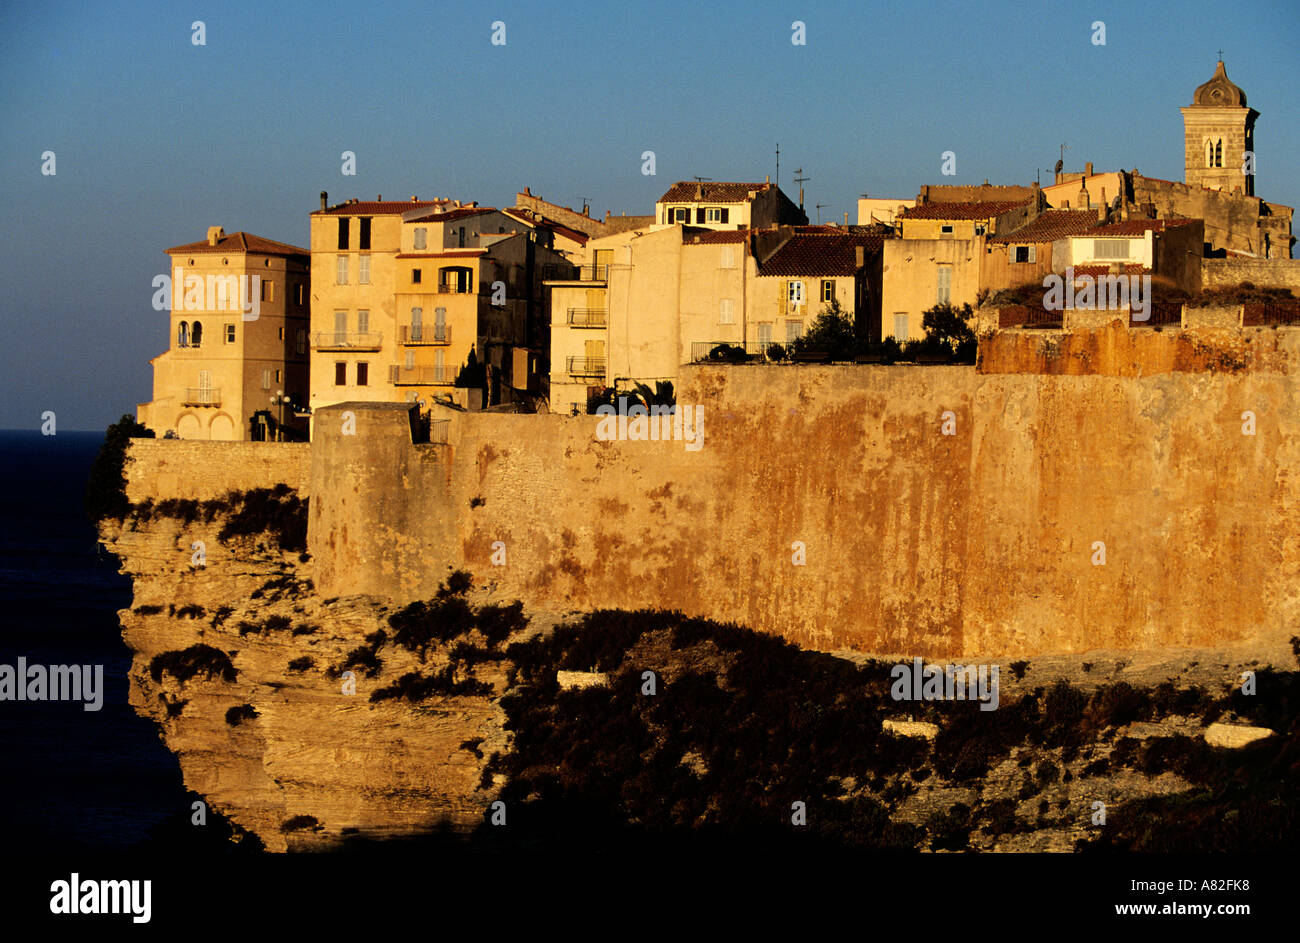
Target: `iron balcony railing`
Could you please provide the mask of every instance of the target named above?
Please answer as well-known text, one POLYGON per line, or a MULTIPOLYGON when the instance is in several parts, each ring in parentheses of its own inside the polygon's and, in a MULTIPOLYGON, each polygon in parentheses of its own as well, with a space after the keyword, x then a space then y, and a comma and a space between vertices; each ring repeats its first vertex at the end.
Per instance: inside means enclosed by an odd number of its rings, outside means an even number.
POLYGON ((564 281, 607 281, 609 265, 588 264, 580 266, 557 264, 547 264, 542 266, 543 280, 564 281))
POLYGON ((458 284, 440 284, 436 286, 436 294, 473 294, 474 292, 471 286, 458 284))
POLYGON ((607 310, 603 308, 568 308, 567 313, 567 324, 576 328, 602 328, 606 326, 607 318, 607 310))
POLYGON ((1130 316, 1129 321, 1130 327, 1157 326, 1168 326, 1181 327, 1183 306, 1181 302, 1151 302, 1147 320, 1137 320, 1138 312, 1130 308, 1130 316))
POLYGON ((217 388, 187 388, 182 402, 182 406, 204 406, 217 407, 221 405, 221 391, 217 388))
POLYGON ((574 376, 604 376, 606 369, 606 358, 578 357, 567 357, 567 372, 574 376))
POLYGON ((439 326, 409 325, 400 327, 400 344, 408 346, 445 346, 451 344, 451 327, 446 325, 439 326))
POLYGON ((378 351, 382 345, 382 333, 327 332, 314 332, 312 336, 312 346, 313 350, 330 351, 378 351))
POLYGON ((451 366, 417 366, 409 368, 402 365, 391 365, 389 378, 391 383, 398 386, 411 385, 451 385, 454 379, 455 371, 451 366))

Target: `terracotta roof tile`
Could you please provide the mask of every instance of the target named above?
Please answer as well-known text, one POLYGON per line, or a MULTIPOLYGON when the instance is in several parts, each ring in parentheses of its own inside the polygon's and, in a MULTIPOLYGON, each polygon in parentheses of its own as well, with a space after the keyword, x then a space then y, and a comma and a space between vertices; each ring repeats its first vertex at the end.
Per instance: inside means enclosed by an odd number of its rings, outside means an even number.
POLYGON ((1096 212, 1088 210, 1046 210, 1039 217, 1012 231, 991 237, 988 243, 1045 243, 1070 236, 1082 234, 1096 227, 1098 217, 1096 212))
POLYGON ((258 254, 291 256, 295 255, 310 256, 310 250, 239 231, 234 233, 226 234, 213 247, 206 240, 178 246, 165 250, 168 253, 236 253, 245 252, 258 254))
POLYGON ((989 219, 1023 206, 1028 202, 1024 200, 1008 200, 1004 201, 950 202, 929 203, 905 209, 899 218, 905 219, 946 220, 972 220, 989 219))
POLYGON ((462 207, 447 209, 436 209, 427 214, 404 218, 403 223, 416 222, 443 222, 466 218, 497 211, 494 207, 462 207))
POLYGON ((883 237, 878 235, 860 235, 796 234, 788 240, 762 264, 760 276, 786 276, 797 275, 830 277, 854 275, 858 270, 856 259, 856 247, 863 246, 868 256, 882 250, 883 237))
MULTIPOLYGON (((1107 275, 1111 273, 1111 268, 1109 264, 1073 266, 1074 275, 1076 279, 1085 275, 1096 277, 1102 275, 1107 275)), ((1151 272, 1150 270, 1140 264, 1134 263, 1125 265, 1123 274, 1130 275, 1138 275, 1151 272)))
POLYGON ((762 191, 774 185, 768 183, 678 181, 656 202, 693 202, 738 203, 748 202, 750 191, 762 191))
POLYGON ((322 210, 315 211, 309 215, 316 216, 386 215, 400 215, 415 209, 448 204, 450 200, 424 201, 411 201, 362 201, 345 203, 322 210))

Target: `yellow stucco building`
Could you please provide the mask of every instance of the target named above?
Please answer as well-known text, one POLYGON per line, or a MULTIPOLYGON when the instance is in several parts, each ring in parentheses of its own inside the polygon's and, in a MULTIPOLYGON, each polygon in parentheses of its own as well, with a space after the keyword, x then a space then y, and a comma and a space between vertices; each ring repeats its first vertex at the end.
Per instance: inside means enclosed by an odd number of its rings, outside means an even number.
POLYGON ((169 248, 170 275, 156 279, 155 309, 169 310, 169 349, 153 359, 153 400, 137 405, 138 421, 161 437, 170 432, 184 439, 238 440, 305 437, 305 422, 294 414, 305 403, 308 390, 307 358, 309 255, 306 249, 241 232, 226 234, 221 226, 212 226, 204 241, 169 248))

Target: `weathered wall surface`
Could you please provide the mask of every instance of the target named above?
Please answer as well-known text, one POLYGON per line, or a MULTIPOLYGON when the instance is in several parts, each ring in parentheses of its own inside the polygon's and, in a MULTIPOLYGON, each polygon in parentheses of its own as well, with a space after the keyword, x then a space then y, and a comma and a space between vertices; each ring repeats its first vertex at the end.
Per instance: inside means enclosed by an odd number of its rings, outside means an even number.
POLYGON ((129 501, 180 499, 208 500, 224 496, 229 491, 271 487, 278 483, 286 483, 305 498, 310 489, 311 447, 306 443, 222 442, 139 438, 133 440, 124 471, 129 501))
POLYGON ((1201 259, 1203 287, 1207 289, 1234 286, 1244 281, 1250 281, 1258 287, 1277 287, 1291 289, 1294 294, 1300 297, 1300 260, 1284 259, 1258 259, 1227 258, 1223 259, 1201 259))
POLYGON ((810 647, 935 656, 1032 654, 1097 648, 1276 647, 1292 634, 1300 606, 1296 533, 1297 406, 1291 372, 1300 344, 1294 331, 1134 332, 1115 327, 1058 338, 1008 332, 983 346, 980 367, 683 367, 679 403, 704 405, 704 447, 690 452, 679 442, 599 441, 596 418, 452 413, 448 445, 411 446, 402 406, 378 404, 357 415, 356 435, 344 435, 334 409, 317 416, 309 541, 320 595, 367 593, 404 600, 429 596, 451 569, 467 569, 502 596, 550 610, 651 606, 746 624, 810 647), (1255 413, 1255 435, 1242 435, 1242 413, 1255 413), (941 435, 944 411, 952 411, 956 434, 941 435), (806 546, 806 565, 791 562, 796 540, 806 546), (1097 541, 1105 543, 1105 566, 1092 565, 1097 541), (503 546, 505 566, 491 562, 503 546))

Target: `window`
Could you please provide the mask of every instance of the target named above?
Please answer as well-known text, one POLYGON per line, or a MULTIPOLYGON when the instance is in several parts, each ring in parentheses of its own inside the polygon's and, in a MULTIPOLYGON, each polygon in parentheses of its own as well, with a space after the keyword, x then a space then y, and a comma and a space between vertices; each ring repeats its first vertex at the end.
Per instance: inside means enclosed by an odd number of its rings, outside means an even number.
POLYGON ((342 345, 346 343, 347 321, 347 314, 346 310, 336 310, 334 313, 334 327, 335 337, 334 341, 335 345, 342 345))
POLYGON ((727 298, 720 299, 719 320, 719 324, 734 324, 734 304, 733 299, 727 298))
POLYGON ((233 344, 235 341, 235 326, 233 323, 229 323, 224 326, 224 342, 227 344, 233 344))
POLYGON ((1095 239, 1093 243, 1093 257, 1097 259, 1120 260, 1129 258, 1129 241, 1125 239, 1095 239))
POLYGON ((722 247, 721 256, 720 267, 726 269, 730 269, 735 267, 735 262, 734 247, 728 245, 722 247))
POLYGON ((363 255, 359 257, 358 280, 360 284, 370 284, 370 267, 371 257, 368 255, 363 255))
POLYGON ((371 218, 364 217, 359 220, 359 243, 358 248, 361 250, 370 250, 371 218))
POLYGON ((821 300, 827 303, 832 302, 835 297, 835 281, 827 279, 821 281, 821 300))
POLYGON ((262 372, 261 389, 269 391, 271 386, 271 370, 265 370, 262 372))
POLYGON ((951 275, 952 271, 951 266, 947 265, 940 265, 937 270, 937 281, 936 304, 950 304, 951 275))
POLYGON ((356 366, 356 384, 359 386, 368 386, 368 362, 358 362, 356 366))
POLYGON ((282 370, 277 369, 275 372, 275 380, 277 384, 282 382, 282 370))
POLYGON ((446 311, 446 307, 437 307, 435 310, 435 322, 434 327, 436 341, 445 342, 447 338, 446 311))
POLYGON ((285 334, 285 328, 281 326, 278 330, 278 340, 284 340, 285 334))
POLYGON ((1222 159, 1222 141, 1221 139, 1215 143, 1214 164, 1215 168, 1220 168, 1223 166, 1222 159))
POLYGON ((406 370, 412 370, 414 367, 414 352, 409 350, 405 353, 405 363, 404 365, 406 370))
POLYGON ((690 207, 675 207, 670 210, 670 223, 685 223, 689 224, 690 220, 690 207))
POLYGON ((706 208, 706 221, 710 223, 719 223, 723 222, 722 216, 724 211, 720 208, 714 207, 706 208))
POLYGON ((345 286, 348 282, 348 256, 339 255, 337 259, 336 284, 345 286))
POLYGON ((427 228, 423 227, 416 227, 414 230, 414 249, 423 249, 427 248, 427 228))
POLYGON ((942 225, 941 228, 941 235, 952 235, 954 231, 954 227, 951 225, 942 225))
POLYGON ((422 341, 422 307, 412 307, 410 319, 410 341, 422 341))
POLYGON ((190 345, 191 346, 196 348, 201 346, 202 334, 202 327, 200 322, 196 321, 193 324, 190 345))
POLYGON ((300 355, 304 354, 306 350, 306 330, 300 329, 296 332, 295 347, 296 353, 300 355))
POLYGON ((975 224, 974 231, 975 235, 985 235, 987 231, 987 226, 984 224, 975 224))
POLYGON ((177 347, 187 347, 189 344, 189 327, 187 321, 182 321, 178 323, 177 336, 177 347))
POLYGON ((787 344, 791 343, 803 335, 803 321, 786 321, 786 338, 787 344))
POLYGON ((345 250, 349 248, 349 222, 348 218, 344 217, 339 220, 338 244, 337 248, 341 250, 345 250))
POLYGON ((804 304, 804 286, 802 281, 792 281, 788 283, 788 296, 789 304, 793 306, 799 306, 804 304))
POLYGON ((909 338, 908 314, 904 313, 896 313, 894 317, 894 338, 902 340, 909 338))
POLYGON ((1013 261, 1016 263, 1029 263, 1036 262, 1036 245, 1021 245, 1014 247, 1014 254, 1013 261))
POLYGON ((338 386, 342 386, 346 385, 346 362, 340 361, 335 361, 335 372, 334 385, 338 386))
POLYGON ((417 268, 412 270, 412 284, 418 284, 422 282, 422 270, 417 268))
POLYGON ((269 280, 264 279, 260 281, 261 301, 268 302, 273 301, 274 296, 273 287, 273 283, 269 280))
POLYGON ((357 331, 361 334, 365 334, 369 333, 369 310, 358 310, 357 317, 357 331))
POLYGON ((758 340, 761 347, 765 350, 772 342, 772 322, 761 322, 757 325, 758 329, 758 340))
POLYGON ((301 283, 296 286, 296 300, 298 305, 300 306, 304 304, 305 288, 301 283))
POLYGON ((465 239, 466 231, 464 226, 458 227, 458 248, 463 248, 465 245, 465 239))

